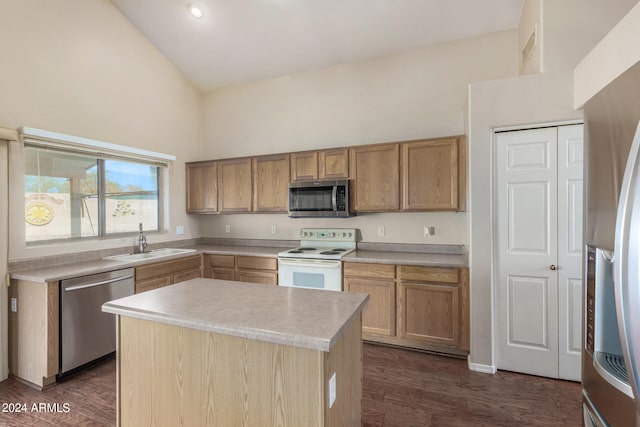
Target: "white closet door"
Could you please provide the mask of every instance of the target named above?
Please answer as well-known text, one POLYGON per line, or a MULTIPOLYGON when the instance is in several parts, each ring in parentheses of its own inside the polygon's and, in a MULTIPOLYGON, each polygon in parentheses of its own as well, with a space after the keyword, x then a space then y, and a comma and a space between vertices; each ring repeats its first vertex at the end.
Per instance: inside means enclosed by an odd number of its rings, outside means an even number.
POLYGON ((557 273, 552 266, 557 264, 557 132, 554 127, 497 134, 496 144, 497 154, 496 172, 497 186, 496 202, 498 239, 497 244, 496 299, 498 340, 497 347, 497 368, 543 376, 557 377, 558 363, 557 273))
POLYGON ((582 242, 583 182, 583 125, 558 127, 558 269, 559 347, 559 378, 568 380, 581 381, 582 325, 582 254, 583 246, 582 242))
POLYGON ((496 252, 495 279, 497 368, 548 377, 580 380, 582 257, 582 125, 574 125, 500 133, 496 135, 496 252))

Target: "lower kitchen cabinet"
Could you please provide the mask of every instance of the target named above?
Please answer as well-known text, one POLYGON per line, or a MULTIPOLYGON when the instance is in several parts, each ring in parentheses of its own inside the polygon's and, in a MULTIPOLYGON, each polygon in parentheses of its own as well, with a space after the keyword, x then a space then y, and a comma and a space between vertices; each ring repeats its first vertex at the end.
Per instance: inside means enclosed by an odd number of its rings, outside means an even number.
POLYGON ((395 266, 383 264, 349 263, 344 263, 344 278, 343 285, 345 291, 357 293, 368 293, 370 297, 367 307, 363 310, 363 333, 368 333, 386 336, 396 336, 396 311, 395 266))
POLYGON ((468 268, 427 267, 385 264, 373 264, 344 262, 344 291, 366 293, 370 295, 369 303, 363 314, 363 338, 366 340, 459 355, 467 355, 469 350, 469 303, 468 268))
POLYGON ((204 256, 204 277, 223 280, 229 280, 231 281, 235 280, 235 255, 218 255, 210 254, 204 256))
POLYGON ((272 285, 277 285, 278 281, 277 262, 277 258, 236 255, 216 255, 210 254, 205 256, 205 277, 224 280, 231 280, 272 285))
POLYGON ((148 264, 135 268, 135 292, 139 293, 169 285, 194 278, 202 277, 202 262, 200 254, 174 260, 148 264))
POLYGON ((277 258, 248 256, 236 256, 236 280, 246 282, 274 285, 278 285, 277 258))

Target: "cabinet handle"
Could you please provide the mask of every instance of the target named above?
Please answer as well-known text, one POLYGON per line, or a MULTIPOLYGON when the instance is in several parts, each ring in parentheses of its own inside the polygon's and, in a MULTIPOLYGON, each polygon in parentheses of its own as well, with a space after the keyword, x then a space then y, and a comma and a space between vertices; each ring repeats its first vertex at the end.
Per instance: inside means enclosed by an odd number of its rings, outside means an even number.
POLYGON ((556 270, 557 268, 557 266, 553 264, 549 266, 550 270, 556 270))

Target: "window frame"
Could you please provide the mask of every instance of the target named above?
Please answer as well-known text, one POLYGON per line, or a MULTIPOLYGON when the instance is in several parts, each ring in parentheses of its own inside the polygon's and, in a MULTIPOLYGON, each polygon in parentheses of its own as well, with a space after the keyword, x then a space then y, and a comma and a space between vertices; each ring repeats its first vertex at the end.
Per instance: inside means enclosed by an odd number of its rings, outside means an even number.
MULTIPOLYGON (((98 235, 84 236, 75 236, 64 238, 52 238, 28 241, 25 234, 24 239, 25 246, 32 246, 53 243, 70 243, 76 241, 83 241, 115 239, 137 235, 138 231, 115 232, 107 233, 106 202, 108 195, 106 185, 106 169, 105 165, 108 160, 114 160, 151 166, 156 168, 157 203, 157 223, 154 229, 144 229, 145 233, 153 234, 162 232, 166 213, 165 198, 168 184, 164 178, 169 170, 169 162, 175 160, 175 156, 169 155, 77 137, 29 128, 21 128, 21 133, 23 146, 38 149, 44 149, 53 152, 82 155, 96 159, 98 214, 98 235), (44 133, 47 138, 42 138, 44 133)), ((28 176, 25 169, 22 176, 28 176)), ((23 193, 25 194, 26 184, 23 193)))

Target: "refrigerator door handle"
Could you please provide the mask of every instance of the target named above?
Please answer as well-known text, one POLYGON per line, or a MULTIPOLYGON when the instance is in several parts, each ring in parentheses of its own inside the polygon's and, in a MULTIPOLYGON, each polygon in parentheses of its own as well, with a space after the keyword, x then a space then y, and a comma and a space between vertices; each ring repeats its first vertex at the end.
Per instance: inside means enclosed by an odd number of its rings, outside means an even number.
POLYGON ((614 250, 614 283, 617 315, 619 328, 620 340, 631 385, 635 398, 636 409, 640 412, 639 386, 640 382, 640 234, 640 123, 636 131, 627 162, 622 185, 618 207, 616 222, 614 250))

